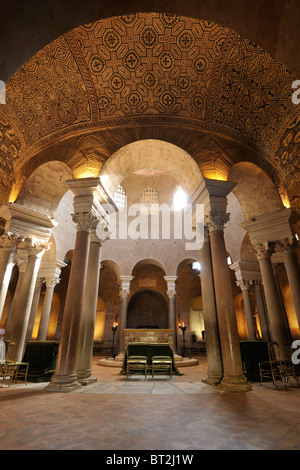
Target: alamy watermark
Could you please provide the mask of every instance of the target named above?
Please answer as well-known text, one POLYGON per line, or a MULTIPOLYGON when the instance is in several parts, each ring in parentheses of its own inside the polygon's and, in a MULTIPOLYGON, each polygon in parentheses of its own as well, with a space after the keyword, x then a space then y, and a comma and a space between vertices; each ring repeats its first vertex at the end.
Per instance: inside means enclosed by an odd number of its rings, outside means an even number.
POLYGON ((295 80, 292 84, 292 89, 293 89, 297 90, 293 92, 292 97, 292 102, 297 105, 300 104, 300 80, 295 80))
POLYGON ((0 81, 0 104, 6 104, 6 89, 5 82, 1 80, 0 81))
POLYGON ((297 350, 292 353, 292 363, 295 365, 299 365, 300 363, 300 340, 295 340, 292 344, 292 349, 296 349, 297 350))
POLYGON ((110 215, 110 223, 109 227, 110 235, 110 239, 117 239, 122 240, 126 239, 137 240, 157 240, 161 239, 166 240, 185 240, 185 250, 198 250, 202 248, 204 239, 204 204, 186 204, 184 208, 180 210, 174 210, 174 207, 167 204, 152 204, 148 207, 142 204, 136 203, 125 209, 115 212, 111 211, 109 207, 102 206, 110 215))

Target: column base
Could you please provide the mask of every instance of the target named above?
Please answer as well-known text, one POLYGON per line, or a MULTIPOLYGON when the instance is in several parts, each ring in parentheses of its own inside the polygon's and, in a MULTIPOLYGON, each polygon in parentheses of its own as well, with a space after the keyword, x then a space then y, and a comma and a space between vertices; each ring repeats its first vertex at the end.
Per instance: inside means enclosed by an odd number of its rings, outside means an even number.
POLYGON ((76 371, 77 376, 77 380, 80 384, 84 386, 89 385, 96 382, 98 380, 92 376, 92 370, 90 367, 89 369, 85 369, 79 370, 76 371))
POLYGON ((78 382, 77 377, 76 375, 68 376, 58 376, 54 375, 50 383, 46 386, 44 390, 48 392, 64 392, 62 393, 70 392, 74 391, 80 388, 81 388, 81 384, 78 382))
POLYGON ((224 378, 221 383, 216 386, 221 390, 231 392, 243 392, 250 391, 252 390, 252 386, 248 383, 246 378, 244 376, 242 377, 224 377, 224 378))
POLYGON ((89 377, 85 377, 83 378, 79 377, 77 378, 79 383, 83 386, 87 386, 96 382, 97 382, 97 379, 91 376, 89 377))
POLYGON ((214 386, 219 385, 222 380, 222 376, 209 376, 201 381, 203 382, 203 383, 214 386))

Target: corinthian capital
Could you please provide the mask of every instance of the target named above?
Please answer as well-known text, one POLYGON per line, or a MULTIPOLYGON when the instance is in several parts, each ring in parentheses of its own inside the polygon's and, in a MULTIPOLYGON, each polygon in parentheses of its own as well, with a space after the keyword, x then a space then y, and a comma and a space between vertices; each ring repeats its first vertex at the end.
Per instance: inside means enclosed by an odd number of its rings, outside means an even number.
POLYGON ((98 218, 91 213, 89 212, 82 212, 78 213, 72 214, 72 220, 76 223, 78 232, 82 232, 83 231, 91 233, 92 230, 95 230, 99 221, 98 218))
POLYGON ((210 211, 209 216, 208 214, 205 218, 205 222, 207 227, 209 231, 210 232, 218 230, 222 230, 224 229, 224 225, 228 222, 230 215, 231 214, 223 212, 217 211, 210 211))
POLYGON ((275 247, 276 251, 280 251, 284 253, 290 253, 294 251, 297 247, 297 241, 298 240, 294 239, 284 238, 286 239, 276 240, 275 245, 275 247))
POLYGON ((259 243, 255 245, 252 245, 251 251, 255 253, 258 259, 259 260, 264 259, 272 257, 271 256, 274 252, 274 244, 273 244, 269 242, 265 242, 263 243, 259 243))

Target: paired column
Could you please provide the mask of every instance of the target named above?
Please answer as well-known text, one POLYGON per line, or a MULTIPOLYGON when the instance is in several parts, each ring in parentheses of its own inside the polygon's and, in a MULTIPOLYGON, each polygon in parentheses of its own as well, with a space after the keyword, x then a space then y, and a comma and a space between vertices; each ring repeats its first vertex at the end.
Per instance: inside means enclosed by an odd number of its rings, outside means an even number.
MULTIPOLYGON (((204 178, 195 192, 190 201, 193 205, 193 221, 197 224, 197 205, 202 203, 203 207, 205 220, 203 225, 207 227, 209 234, 216 306, 223 367, 223 378, 221 382, 218 386, 227 391, 245 391, 252 390, 243 373, 242 361, 236 319, 234 301, 229 268, 227 261, 227 256, 223 231, 225 223, 229 220, 229 214, 226 213, 227 201, 227 195, 231 192, 235 185, 234 183, 204 178)), ((217 366, 216 378, 221 374, 221 368, 219 358, 215 357, 213 367, 217 366)), ((212 341, 217 342, 215 319, 213 320, 212 337, 212 341)), ((211 275, 208 271, 207 278, 211 275)), ((212 285, 209 290, 212 292, 212 285)), ((211 308, 213 312, 213 306, 211 308)))
POLYGON ((164 279, 166 280, 167 284, 167 293, 169 300, 169 308, 168 327, 173 330, 172 336, 173 344, 173 350, 174 352, 178 352, 177 334, 176 321, 176 305, 175 301, 176 297, 176 285, 175 283, 177 279, 177 276, 165 276, 164 279))
POLYGON ((211 385, 215 385, 221 382, 223 375, 223 368, 221 350, 218 324, 213 276, 209 235, 206 227, 204 230, 204 240, 202 249, 200 251, 200 260, 201 268, 200 272, 201 286, 205 331, 205 335, 207 358, 207 378, 202 381, 211 385))
POLYGON ((222 212, 211 212, 207 220, 207 224, 209 231, 211 247, 213 270, 214 281, 218 319, 224 371, 224 377, 220 385, 222 389, 230 391, 246 391, 251 390, 251 386, 248 384, 243 372, 240 346, 236 320, 235 309, 229 267, 227 263, 227 256, 223 231, 224 225, 229 219, 229 215, 222 212))
POLYGON ((102 245, 104 241, 108 238, 108 232, 106 227, 102 225, 101 226, 100 234, 96 232, 96 227, 93 227, 91 234, 90 247, 86 283, 81 321, 78 345, 78 353, 76 371, 78 382, 82 385, 88 385, 98 380, 92 377, 92 368, 93 346, 95 324, 97 305, 99 287, 100 269, 102 245))
POLYGON ((259 262, 264 289, 272 336, 273 341, 280 343, 284 343, 289 341, 289 336, 287 331, 281 306, 281 300, 280 300, 274 273, 271 260, 271 256, 274 250, 274 245, 267 243, 263 243, 257 244, 253 247, 259 262))
POLYGON ((95 228, 98 222, 102 222, 107 226, 109 222, 109 218, 108 214, 109 206, 106 211, 102 206, 102 202, 107 204, 109 196, 101 185, 100 178, 83 178, 85 179, 70 180, 66 182, 75 195, 74 200, 74 209, 73 220, 77 225, 77 232, 67 292, 62 323, 60 341, 57 360, 56 371, 51 381, 45 390, 52 392, 69 392, 81 387, 81 385, 78 380, 76 370, 80 328, 81 324, 86 283, 90 244, 90 234, 95 228))
POLYGON ((121 304, 120 309, 119 324, 118 347, 118 355, 123 355, 125 351, 124 344, 124 329, 126 328, 127 320, 127 302, 128 296, 130 292, 130 283, 133 278, 132 276, 120 276, 121 283, 120 296, 121 304))

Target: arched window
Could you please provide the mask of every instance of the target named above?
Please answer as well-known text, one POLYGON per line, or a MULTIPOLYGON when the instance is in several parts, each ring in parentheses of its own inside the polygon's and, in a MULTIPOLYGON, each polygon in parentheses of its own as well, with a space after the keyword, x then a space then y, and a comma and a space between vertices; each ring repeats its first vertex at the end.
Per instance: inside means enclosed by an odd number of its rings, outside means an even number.
POLYGON ((187 203, 187 196, 180 185, 178 185, 175 189, 173 199, 174 210, 181 210, 187 203))
POLYGON ((114 194, 114 199, 118 208, 121 209, 125 209, 126 203, 126 192, 125 188, 121 185, 119 185, 114 194))
POLYGON ((158 191, 152 188, 146 188, 141 192, 140 199, 140 204, 146 207, 149 212, 151 209, 151 205, 154 204, 159 204, 159 195, 158 191))

